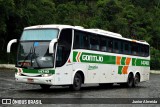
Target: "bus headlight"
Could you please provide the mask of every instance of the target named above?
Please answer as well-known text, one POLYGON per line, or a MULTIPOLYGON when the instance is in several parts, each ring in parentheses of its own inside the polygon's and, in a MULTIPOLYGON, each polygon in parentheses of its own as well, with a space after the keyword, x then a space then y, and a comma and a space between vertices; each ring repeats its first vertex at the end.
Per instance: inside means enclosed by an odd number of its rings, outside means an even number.
POLYGON ((42 77, 48 77, 52 75, 53 74, 42 74, 42 77))
POLYGON ((18 70, 17 68, 17 72, 16 75, 21 76, 22 70, 20 67, 18 70))
POLYGON ((16 74, 19 76, 21 76, 21 73, 17 72, 16 74))

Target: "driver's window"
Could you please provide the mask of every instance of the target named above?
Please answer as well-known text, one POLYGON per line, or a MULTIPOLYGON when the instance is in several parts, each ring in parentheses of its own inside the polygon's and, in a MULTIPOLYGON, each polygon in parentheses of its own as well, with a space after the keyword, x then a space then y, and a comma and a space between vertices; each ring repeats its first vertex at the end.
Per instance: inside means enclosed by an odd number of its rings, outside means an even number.
POLYGON ((67 61, 69 57, 71 49, 72 39, 72 29, 63 29, 60 34, 60 36, 58 42, 57 52, 56 59, 56 67, 60 67, 64 65, 67 61))

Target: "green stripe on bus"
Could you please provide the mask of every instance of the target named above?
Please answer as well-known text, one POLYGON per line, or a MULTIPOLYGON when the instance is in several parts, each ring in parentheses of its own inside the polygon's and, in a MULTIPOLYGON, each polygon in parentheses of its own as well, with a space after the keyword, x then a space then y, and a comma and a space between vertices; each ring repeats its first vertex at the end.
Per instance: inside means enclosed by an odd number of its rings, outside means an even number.
POLYGON ((43 69, 22 69, 23 71, 23 73, 32 73, 37 74, 35 73, 40 74, 55 74, 55 70, 51 70, 43 69))
POLYGON ((116 56, 110 56, 106 55, 104 58, 104 64, 116 64, 116 56))
POLYGON ((78 62, 76 61, 76 57, 78 53, 78 52, 73 52, 73 62, 78 62))
MULTIPOLYGON (((116 64, 116 56, 109 55, 97 54, 82 52, 82 53, 78 55, 78 53, 79 52, 75 51, 73 53, 73 62, 77 62, 78 59, 80 62, 90 63, 94 63, 107 64, 116 64)), ((132 58, 132 66, 144 66, 149 67, 150 65, 150 60, 136 58, 132 58)), ((126 65, 126 57, 122 57, 121 61, 121 65, 126 65)))
POLYGON ((136 66, 149 66, 150 65, 150 61, 145 59, 136 59, 136 66))
POLYGON ((118 74, 122 74, 122 70, 123 66, 118 66, 118 74))
POLYGON ((121 61, 121 65, 126 65, 125 60, 126 62, 126 57, 122 57, 121 61))
POLYGON ((136 66, 136 58, 132 58, 132 66, 136 66))

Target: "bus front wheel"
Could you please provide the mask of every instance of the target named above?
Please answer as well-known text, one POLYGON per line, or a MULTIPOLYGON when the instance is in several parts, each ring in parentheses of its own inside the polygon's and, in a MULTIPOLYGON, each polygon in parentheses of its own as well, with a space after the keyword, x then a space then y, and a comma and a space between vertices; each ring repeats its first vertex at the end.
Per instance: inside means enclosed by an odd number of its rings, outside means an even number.
POLYGON ((73 83, 70 87, 70 89, 75 90, 73 91, 77 91, 81 89, 82 82, 82 78, 80 74, 78 73, 76 73, 74 77, 73 83))

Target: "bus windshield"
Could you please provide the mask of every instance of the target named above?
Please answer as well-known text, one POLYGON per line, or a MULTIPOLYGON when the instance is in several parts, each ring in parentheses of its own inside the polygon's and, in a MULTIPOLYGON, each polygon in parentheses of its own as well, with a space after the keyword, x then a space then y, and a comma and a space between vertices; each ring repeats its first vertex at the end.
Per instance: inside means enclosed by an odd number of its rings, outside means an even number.
POLYGON ((21 40, 26 40, 24 41, 29 40, 51 40, 55 38, 57 38, 58 33, 58 29, 32 29, 30 30, 24 30, 23 34, 22 35, 21 40))
POLYGON ((25 30, 22 35, 19 45, 18 51, 17 62, 17 67, 28 68, 46 68, 53 67, 54 63, 53 65, 54 59, 54 55, 53 54, 49 54, 49 44, 52 39, 57 38, 58 32, 58 30, 54 29, 38 29, 34 30, 25 30))

